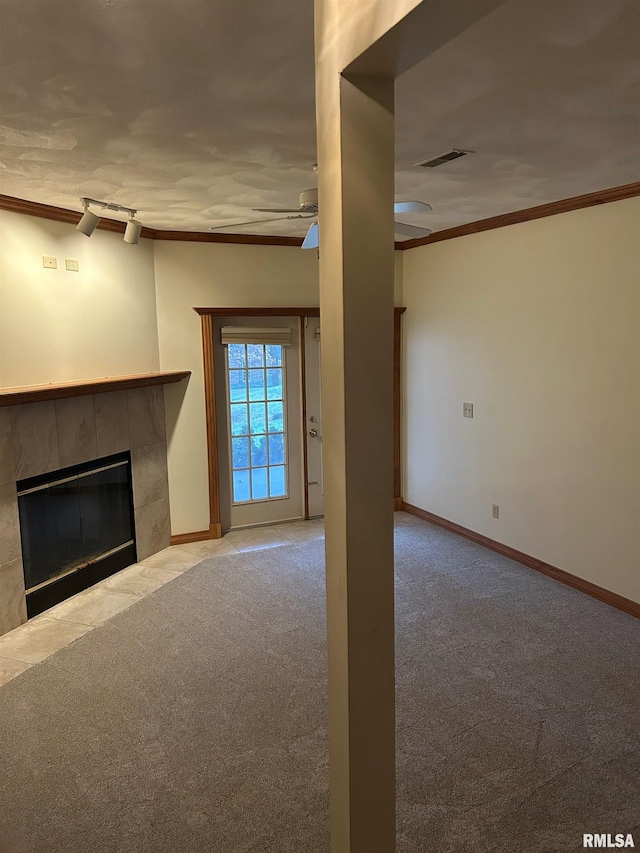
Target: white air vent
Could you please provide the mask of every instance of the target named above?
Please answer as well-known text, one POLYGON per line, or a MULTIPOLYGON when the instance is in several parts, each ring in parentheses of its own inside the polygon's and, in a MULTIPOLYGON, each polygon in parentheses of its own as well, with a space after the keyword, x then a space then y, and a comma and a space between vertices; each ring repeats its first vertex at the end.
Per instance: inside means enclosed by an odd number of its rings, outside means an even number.
POLYGON ((458 149, 451 149, 451 150, 430 159, 414 164, 415 167, 429 168, 433 168, 460 158, 473 153, 473 151, 458 149))

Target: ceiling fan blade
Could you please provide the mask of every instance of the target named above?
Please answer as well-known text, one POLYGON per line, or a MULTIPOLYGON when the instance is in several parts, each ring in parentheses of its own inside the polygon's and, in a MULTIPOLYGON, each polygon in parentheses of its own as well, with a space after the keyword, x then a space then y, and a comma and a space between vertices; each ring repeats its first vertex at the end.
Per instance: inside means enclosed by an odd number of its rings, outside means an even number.
POLYGON ((215 226, 211 226, 209 230, 216 231, 225 228, 240 227, 248 225, 258 224, 268 222, 273 222, 287 219, 288 217, 285 216, 281 217, 248 221, 241 222, 229 223, 223 225, 215 226))
POLYGON ((257 220, 234 223, 230 223, 218 226, 213 226, 208 230, 215 231, 225 228, 239 227, 256 224, 288 220, 304 219, 313 218, 313 214, 307 216, 303 215, 291 216, 292 215, 257 220))
POLYGON ((396 202, 394 205, 394 211, 396 214, 413 213, 422 213, 431 211, 433 209, 430 204, 419 201, 405 201, 403 202, 396 202))
POLYGON ((302 244, 302 249, 311 249, 319 247, 319 236, 318 223, 311 224, 311 226, 302 244))
POLYGON ((398 222, 394 222, 394 233, 406 237, 415 238, 427 236, 432 233, 430 229, 423 228, 398 222))
POLYGON ((257 212, 285 213, 299 213, 304 212, 299 207, 294 209, 272 208, 257 208, 251 209, 257 212))

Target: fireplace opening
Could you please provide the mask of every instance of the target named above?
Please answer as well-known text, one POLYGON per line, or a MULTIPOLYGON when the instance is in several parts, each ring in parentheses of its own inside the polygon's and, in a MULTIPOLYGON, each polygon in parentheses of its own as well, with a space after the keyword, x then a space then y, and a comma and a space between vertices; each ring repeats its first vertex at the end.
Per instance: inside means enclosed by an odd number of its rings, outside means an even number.
POLYGON ((21 541, 28 617, 35 616, 57 603, 136 562, 136 550, 130 453, 125 452, 17 482, 21 541))

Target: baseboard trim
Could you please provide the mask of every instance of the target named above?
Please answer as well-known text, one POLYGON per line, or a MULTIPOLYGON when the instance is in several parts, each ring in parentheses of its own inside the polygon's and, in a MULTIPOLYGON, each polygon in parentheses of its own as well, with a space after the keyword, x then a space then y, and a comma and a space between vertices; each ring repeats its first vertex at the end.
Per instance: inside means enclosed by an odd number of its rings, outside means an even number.
POLYGON ((193 532, 174 535, 170 536, 170 542, 171 546, 207 540, 211 539, 210 530, 202 530, 193 532))
POLYGON ((640 603, 636 602, 563 570, 542 561, 513 548, 411 504, 403 502, 402 509, 406 512, 450 531, 548 576, 575 589, 640 619, 640 603))
POLYGON ((399 497, 394 497, 394 511, 402 511, 404 506, 404 502, 402 497, 401 496, 399 497))

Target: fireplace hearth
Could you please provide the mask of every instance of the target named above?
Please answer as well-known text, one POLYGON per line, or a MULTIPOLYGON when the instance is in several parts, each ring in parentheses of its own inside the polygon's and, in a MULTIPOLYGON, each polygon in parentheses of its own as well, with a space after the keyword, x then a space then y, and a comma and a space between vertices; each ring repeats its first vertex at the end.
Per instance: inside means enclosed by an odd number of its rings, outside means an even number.
MULTIPOLYGON (((164 400, 164 390, 160 384, 88 394, 77 383, 73 387, 74 396, 3 405, 0 389, 0 635, 6 634, 61 597, 69 595, 134 561, 142 561, 170 545, 170 521, 164 400), (57 565, 51 569, 48 552, 54 550, 46 522, 22 521, 36 531, 25 576, 17 493, 56 483, 64 494, 65 507, 73 504, 73 488, 58 481, 130 459, 130 477, 133 487, 133 533, 124 532, 114 543, 108 530, 97 525, 95 510, 87 510, 81 530, 84 538, 78 550, 76 511, 63 513, 58 525, 64 533, 55 547, 60 553, 57 565), (107 531, 107 545, 112 554, 99 553, 94 544, 107 531), (30 590, 29 612, 26 604, 25 581, 30 590), (111 567, 105 560, 114 559, 111 567)), ((103 516, 118 528, 117 518, 130 518, 130 513, 113 510, 103 516)), ((37 393, 58 394, 53 386, 37 393)), ((33 500, 43 502, 48 497, 41 495, 33 500)))
POLYGON ((32 617, 85 588, 136 562, 135 526, 130 453, 126 451, 17 482, 19 519, 28 616, 32 617))

